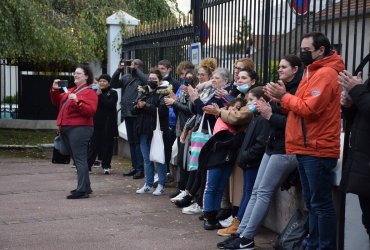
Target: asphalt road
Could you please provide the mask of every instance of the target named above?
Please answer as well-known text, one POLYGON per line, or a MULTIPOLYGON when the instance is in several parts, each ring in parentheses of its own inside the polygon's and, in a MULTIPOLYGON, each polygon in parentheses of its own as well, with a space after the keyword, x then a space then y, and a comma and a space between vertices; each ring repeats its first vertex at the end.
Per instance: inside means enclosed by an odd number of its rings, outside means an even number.
MULTIPOLYGON (((1 157, 0 162, 0 249, 34 249, 40 250, 74 249, 79 250, 90 249, 216 249, 216 243, 226 238, 218 236, 215 231, 207 231, 203 229, 201 221, 194 215, 185 215, 169 201, 168 194, 172 192, 175 188, 168 188, 164 196, 156 197, 150 194, 142 195, 135 194, 135 190, 143 185, 143 179, 135 180, 121 175, 124 166, 117 162, 113 164, 113 173, 109 175, 103 175, 101 169, 94 169, 91 178, 93 193, 89 199, 69 200, 65 198, 69 191, 76 187, 76 175, 72 165, 55 165, 44 159, 1 157)), ((271 245, 276 235, 263 228, 256 239, 257 249, 272 249, 271 245)))

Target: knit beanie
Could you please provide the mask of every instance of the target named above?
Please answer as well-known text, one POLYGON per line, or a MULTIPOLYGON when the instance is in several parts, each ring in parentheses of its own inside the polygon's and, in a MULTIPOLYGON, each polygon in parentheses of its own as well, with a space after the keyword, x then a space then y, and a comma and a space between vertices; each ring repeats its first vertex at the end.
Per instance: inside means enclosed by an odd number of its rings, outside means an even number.
POLYGON ((111 79, 110 75, 106 74, 102 74, 101 76, 100 74, 99 80, 103 79, 107 81, 108 81, 108 84, 111 80, 111 79))

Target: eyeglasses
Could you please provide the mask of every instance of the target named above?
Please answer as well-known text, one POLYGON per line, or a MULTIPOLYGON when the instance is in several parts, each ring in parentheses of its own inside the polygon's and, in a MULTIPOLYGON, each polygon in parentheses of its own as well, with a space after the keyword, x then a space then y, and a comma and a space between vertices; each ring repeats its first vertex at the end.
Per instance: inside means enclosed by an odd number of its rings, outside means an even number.
POLYGON ((243 68, 234 66, 234 70, 235 69, 240 71, 245 69, 243 68))

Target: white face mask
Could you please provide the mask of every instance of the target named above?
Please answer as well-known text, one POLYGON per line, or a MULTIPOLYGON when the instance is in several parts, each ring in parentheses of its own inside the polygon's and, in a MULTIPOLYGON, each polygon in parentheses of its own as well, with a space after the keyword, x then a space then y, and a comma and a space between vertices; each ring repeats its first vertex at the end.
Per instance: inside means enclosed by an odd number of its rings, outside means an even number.
POLYGON ((248 92, 247 91, 251 88, 250 87, 248 84, 245 84, 237 86, 237 90, 244 94, 248 92))

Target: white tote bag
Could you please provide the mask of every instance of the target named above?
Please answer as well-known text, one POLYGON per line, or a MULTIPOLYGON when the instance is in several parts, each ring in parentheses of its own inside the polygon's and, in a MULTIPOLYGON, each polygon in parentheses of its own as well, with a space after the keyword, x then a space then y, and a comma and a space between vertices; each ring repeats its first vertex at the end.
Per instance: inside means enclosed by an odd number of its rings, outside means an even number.
POLYGON ((157 115, 156 124, 156 128, 153 132, 153 136, 151 141, 150 152, 150 161, 151 161, 163 164, 165 163, 165 154, 164 150, 163 133, 160 129, 160 124, 159 120, 158 107, 157 110, 157 115))

